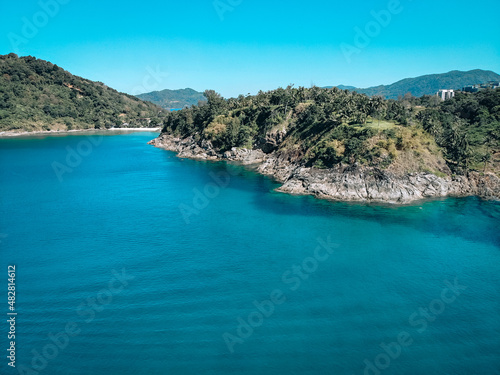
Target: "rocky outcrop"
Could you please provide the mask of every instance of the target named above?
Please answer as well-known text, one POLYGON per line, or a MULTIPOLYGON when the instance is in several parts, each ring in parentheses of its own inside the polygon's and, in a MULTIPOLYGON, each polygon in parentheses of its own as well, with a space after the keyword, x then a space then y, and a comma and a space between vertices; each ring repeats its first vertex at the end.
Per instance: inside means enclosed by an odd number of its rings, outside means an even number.
POLYGON ((260 139, 257 146, 265 153, 268 154, 278 149, 280 145, 284 140, 287 133, 285 129, 277 129, 266 134, 266 136, 260 139))
POLYGON ((159 137, 149 142, 150 145, 179 153, 177 157, 204 160, 225 160, 239 162, 244 165, 248 165, 260 163, 264 162, 265 154, 261 149, 253 150, 233 148, 230 150, 222 153, 215 149, 210 141, 204 140, 197 141, 193 136, 183 139, 175 137, 165 134, 161 134, 159 137))
POLYGON ((467 176, 455 176, 439 177, 433 174, 424 172, 400 174, 374 167, 351 165, 339 165, 330 169, 320 169, 304 167, 296 155, 276 152, 266 154, 261 150, 234 149, 221 153, 217 152, 208 140, 197 141, 192 137, 182 139, 163 134, 149 143, 155 146, 177 152, 179 157, 208 160, 223 160, 236 161, 246 165, 258 164, 257 168, 258 172, 272 177, 283 184, 278 191, 294 194, 302 194, 313 195, 320 198, 348 201, 380 202, 404 204, 423 199, 450 196, 467 196, 476 195, 484 198, 495 199, 500 199, 500 180, 496 175, 489 173, 482 175, 476 172, 472 172, 467 176))
POLYGON ((270 157, 266 162, 259 166, 258 171, 276 178, 284 184, 277 190, 294 194, 309 194, 321 198, 349 201, 364 201, 394 203, 408 203, 420 199, 450 196, 467 196, 476 195, 486 198, 500 198, 500 179, 492 173, 484 176, 474 172, 470 173, 468 177, 464 176, 450 177, 439 177, 429 173, 411 173, 399 175, 373 167, 339 165, 330 169, 323 169, 307 168, 291 164, 285 165, 270 157))

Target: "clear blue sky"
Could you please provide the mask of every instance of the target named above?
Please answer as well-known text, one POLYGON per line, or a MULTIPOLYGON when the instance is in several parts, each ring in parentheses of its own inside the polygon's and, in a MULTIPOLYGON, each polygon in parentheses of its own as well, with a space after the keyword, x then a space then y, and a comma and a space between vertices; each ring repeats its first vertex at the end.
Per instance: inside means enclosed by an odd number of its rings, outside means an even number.
POLYGON ((362 87, 391 83, 403 78, 455 70, 485 69, 500 72, 500 4, 499 0, 461 1, 401 0, 399 6, 388 0, 341 2, 329 1, 216 0, 222 10, 216 11, 213 0, 161 1, 148 0, 134 1, 58 0, 65 3, 54 8, 53 0, 39 1, 26 0, 19 3, 3 1, 0 7, 0 54, 15 52, 48 60, 77 75, 103 82, 112 87, 128 93, 190 87, 201 91, 208 88, 216 90, 226 97, 272 89, 292 83, 304 86, 315 84, 319 86, 344 84, 362 87), (373 13, 391 8, 391 20, 376 28, 373 13), (356 27, 364 31, 368 25, 369 45, 355 44, 356 27), (358 49, 347 58, 341 48, 342 43, 358 49), (35 31, 26 26, 26 20, 35 24, 35 31), (53 7, 41 7, 46 3, 53 7))

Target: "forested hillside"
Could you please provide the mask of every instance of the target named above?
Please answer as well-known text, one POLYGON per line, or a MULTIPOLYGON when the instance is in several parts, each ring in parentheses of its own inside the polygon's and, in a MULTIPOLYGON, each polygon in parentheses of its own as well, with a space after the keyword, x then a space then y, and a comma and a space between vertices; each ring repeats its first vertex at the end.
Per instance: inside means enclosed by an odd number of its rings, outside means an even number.
POLYGON ((416 116, 426 131, 434 137, 438 145, 442 147, 453 169, 462 169, 467 170, 471 169, 486 170, 490 165, 497 173, 500 169, 500 89, 486 90, 473 94, 465 93, 457 93, 455 98, 442 102, 437 106, 428 108, 419 112, 416 116))
POLYGON ((47 130, 56 129, 60 130, 119 127, 123 125, 138 127, 156 126, 161 123, 164 110, 151 103, 142 101, 133 96, 121 93, 99 82, 95 82, 76 76, 49 62, 31 57, 18 57, 14 54, 0 55, 0 131, 13 130, 20 131, 47 130))
POLYGON ((226 100, 214 91, 206 91, 207 104, 170 113, 166 119, 163 132, 184 138, 191 136, 209 141, 219 150, 229 150, 234 147, 238 148, 261 149, 267 153, 276 151, 289 158, 317 168, 329 168, 340 163, 351 164, 361 164, 383 168, 391 167, 406 172, 428 171, 435 174, 464 173, 472 169, 499 171, 500 90, 488 90, 473 94, 460 94, 454 99, 440 103, 435 96, 400 100, 386 100, 335 88, 330 89, 294 87, 290 86, 252 96, 242 96, 226 100))

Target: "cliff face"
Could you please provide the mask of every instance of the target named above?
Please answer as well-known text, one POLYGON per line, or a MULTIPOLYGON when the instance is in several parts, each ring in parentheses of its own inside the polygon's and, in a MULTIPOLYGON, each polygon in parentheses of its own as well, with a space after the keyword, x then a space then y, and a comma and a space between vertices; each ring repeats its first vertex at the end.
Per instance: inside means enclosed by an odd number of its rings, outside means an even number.
POLYGON ((440 177, 430 173, 398 173, 373 167, 353 165, 339 165, 329 169, 321 169, 304 167, 302 163, 294 158, 274 151, 266 155, 262 150, 233 149, 222 153, 215 150, 210 142, 205 140, 197 141, 192 137, 181 139, 166 134, 162 134, 149 143, 157 147, 177 152, 179 157, 203 160, 225 160, 238 162, 247 165, 255 165, 258 172, 272 177, 283 184, 278 191, 294 194, 314 195, 319 198, 347 201, 376 202, 403 204, 422 199, 450 196, 470 196, 474 195, 489 199, 500 199, 500 180, 496 175, 489 173, 482 175, 476 172, 471 172, 468 176, 440 177))

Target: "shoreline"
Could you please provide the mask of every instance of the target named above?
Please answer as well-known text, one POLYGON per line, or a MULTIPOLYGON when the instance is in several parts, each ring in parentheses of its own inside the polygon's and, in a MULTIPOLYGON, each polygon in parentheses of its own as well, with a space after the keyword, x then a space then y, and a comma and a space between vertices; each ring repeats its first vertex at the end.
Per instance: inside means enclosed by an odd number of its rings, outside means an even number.
POLYGON ((177 157, 198 160, 235 162, 253 167, 257 173, 271 177, 281 185, 275 191, 296 195, 310 195, 320 199, 336 201, 392 204, 397 205, 406 205, 437 198, 477 196, 483 199, 500 200, 500 178, 492 173, 481 174, 477 172, 471 172, 466 176, 451 176, 441 177, 425 172, 400 173, 375 167, 341 164, 329 169, 319 169, 305 166, 298 162, 276 152, 265 154, 262 150, 232 149, 223 153, 214 149, 210 142, 205 140, 195 141, 193 137, 182 139, 163 133, 148 143, 156 147, 176 152, 177 157))
POLYGON ((121 128, 99 129, 85 129, 63 130, 34 131, 4 131, 0 132, 0 138, 6 138, 27 136, 46 135, 71 135, 77 133, 105 132, 138 132, 142 131, 147 132, 153 132, 160 133, 162 128, 158 127, 156 128, 121 128))

